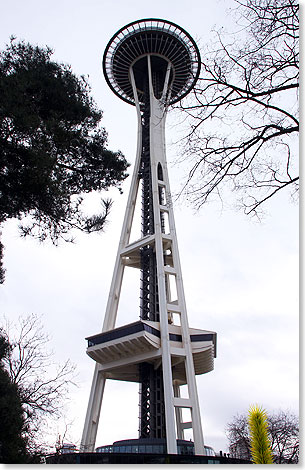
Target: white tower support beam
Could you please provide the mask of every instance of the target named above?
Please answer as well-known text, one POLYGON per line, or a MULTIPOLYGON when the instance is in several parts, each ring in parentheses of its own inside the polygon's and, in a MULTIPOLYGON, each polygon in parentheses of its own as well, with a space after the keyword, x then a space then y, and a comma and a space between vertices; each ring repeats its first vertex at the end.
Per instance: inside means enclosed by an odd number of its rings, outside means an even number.
MULTIPOLYGON (((122 255, 128 246, 134 214, 139 184, 139 180, 138 175, 141 156, 141 127, 140 114, 138 109, 139 126, 138 124, 138 138, 136 159, 123 223, 119 245, 117 253, 113 275, 105 315, 102 332, 112 330, 115 326, 120 295, 125 265, 122 260, 122 255)), ((88 406, 80 449, 84 452, 92 452, 94 451, 101 407, 105 385, 106 378, 100 369, 98 362, 95 367, 88 406)))

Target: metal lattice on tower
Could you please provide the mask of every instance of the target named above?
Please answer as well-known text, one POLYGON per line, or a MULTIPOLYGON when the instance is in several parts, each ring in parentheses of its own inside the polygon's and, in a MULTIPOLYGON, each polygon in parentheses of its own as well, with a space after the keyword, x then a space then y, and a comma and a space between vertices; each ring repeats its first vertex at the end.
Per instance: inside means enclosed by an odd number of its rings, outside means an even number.
POLYGON ((103 58, 103 69, 105 78, 112 91, 123 100, 136 107, 138 119, 138 139, 137 154, 105 316, 102 333, 88 338, 87 354, 96 361, 95 369, 81 445, 83 451, 94 451, 105 381, 109 379, 138 382, 140 387, 139 439, 166 439, 167 453, 177 453, 177 439, 184 439, 184 429, 192 429, 195 453, 205 455, 195 375, 206 373, 213 370, 216 351, 216 332, 189 328, 184 293, 165 152, 165 119, 168 106, 181 100, 193 87, 200 73, 200 56, 196 44, 187 32, 172 22, 159 19, 143 19, 129 24, 117 32, 108 43, 103 58), (141 271, 140 292, 140 320, 119 328, 115 327, 122 283, 125 267, 137 268, 141 271), (141 237, 133 243, 130 239, 137 197, 141 185, 141 237), (191 420, 184 423, 182 409, 187 407, 191 413, 191 420), (180 398, 180 385, 187 385, 188 398, 180 398))

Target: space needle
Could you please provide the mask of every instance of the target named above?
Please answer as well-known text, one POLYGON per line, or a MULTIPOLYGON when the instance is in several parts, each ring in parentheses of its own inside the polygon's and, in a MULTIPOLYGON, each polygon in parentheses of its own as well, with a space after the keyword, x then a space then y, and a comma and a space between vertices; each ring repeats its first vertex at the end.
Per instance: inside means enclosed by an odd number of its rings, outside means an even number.
POLYGON ((196 375, 204 374, 213 370, 216 353, 216 332, 189 328, 166 158, 165 137, 165 122, 168 109, 187 95, 194 86, 200 73, 200 57, 198 48, 191 36, 183 29, 172 22, 160 19, 149 18, 135 21, 122 28, 110 39, 103 56, 103 72, 109 87, 119 98, 135 107, 138 120, 138 137, 136 158, 102 330, 99 334, 86 338, 88 342, 87 353, 96 363, 81 444, 81 451, 93 452, 96 444, 96 436, 106 380, 121 381, 122 398, 124 381, 139 382, 139 436, 128 441, 130 447, 145 449, 145 444, 150 444, 152 450, 172 454, 182 453, 190 444, 185 438, 185 431, 190 429, 193 453, 205 456, 205 451, 196 380, 196 375), (140 270, 140 283, 133 288, 139 290, 140 306, 134 304, 135 322, 116 328, 118 308, 124 274, 128 268, 140 270), (135 219, 135 211, 138 194, 141 199, 141 232, 136 240, 131 240, 131 234, 135 219), (188 409, 190 418, 184 419, 184 409, 188 409), (181 397, 182 385, 188 392, 181 397))

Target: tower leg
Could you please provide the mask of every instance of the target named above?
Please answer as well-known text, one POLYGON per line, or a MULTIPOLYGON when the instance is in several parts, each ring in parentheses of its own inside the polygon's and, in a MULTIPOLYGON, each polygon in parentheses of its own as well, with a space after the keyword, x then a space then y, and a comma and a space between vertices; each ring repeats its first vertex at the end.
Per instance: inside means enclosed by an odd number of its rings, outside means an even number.
MULTIPOLYGON (((147 56, 150 108, 150 156, 153 205, 155 236, 155 245, 157 269, 159 308, 161 339, 163 379, 166 428, 167 450, 168 454, 177 454, 176 430, 175 422, 174 399, 170 342, 169 338, 168 321, 167 303, 166 278, 164 268, 164 254, 162 232, 162 223, 160 213, 160 200, 158 182, 158 162, 165 162, 164 135, 164 130, 166 110, 164 104, 154 96, 153 84, 153 80, 150 56, 147 56)), ((169 78, 170 67, 168 67, 167 75, 169 78)))
MULTIPOLYGON (((115 327, 118 306, 124 271, 124 267, 121 257, 121 252, 127 245, 130 238, 131 228, 133 220, 139 182, 138 176, 141 156, 141 152, 142 138, 140 125, 139 126, 136 159, 125 213, 117 255, 106 310, 103 326, 103 332, 110 330, 115 327)), ((105 375, 101 372, 98 364, 96 364, 94 373, 82 437, 81 444, 82 451, 94 451, 100 412, 104 391, 106 379, 105 375)), ((140 124, 140 110, 138 108, 138 119, 140 124)))
POLYGON ((81 452, 94 452, 94 450, 97 432, 102 401, 103 397, 106 379, 105 375, 99 370, 99 364, 96 364, 95 368, 89 400, 86 418, 80 448, 81 452))

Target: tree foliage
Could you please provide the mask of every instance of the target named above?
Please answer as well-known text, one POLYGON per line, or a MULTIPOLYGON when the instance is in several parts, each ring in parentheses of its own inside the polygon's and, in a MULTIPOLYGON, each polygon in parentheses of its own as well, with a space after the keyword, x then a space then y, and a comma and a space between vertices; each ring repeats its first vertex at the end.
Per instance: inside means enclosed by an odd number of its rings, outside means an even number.
POLYGON ((299 54, 298 49, 299 33, 298 4, 297 0, 234 0, 238 5, 233 17, 237 26, 236 31, 226 35, 223 31, 218 31, 211 46, 202 51, 202 74, 188 101, 180 107, 186 113, 189 130, 184 140, 182 159, 187 160, 191 166, 184 189, 189 200, 199 208, 214 195, 218 195, 223 201, 228 189, 236 193, 237 201, 247 214, 258 215, 266 201, 284 189, 289 189, 292 195, 298 191, 297 147, 298 123, 299 54))
MULTIPOLYGON (((281 410, 273 413, 268 412, 267 418, 268 426, 268 435, 272 452, 274 463, 281 464, 296 464, 299 460, 299 424, 297 416, 290 412, 281 410)), ((230 453, 233 457, 242 458, 247 460, 251 460, 251 446, 247 413, 235 416, 226 428, 226 433, 229 443, 229 449, 230 453)))
POLYGON ((18 389, 23 412, 27 441, 27 449, 30 453, 37 452, 43 443, 45 425, 52 418, 57 419, 61 416, 68 399, 68 392, 74 381, 75 366, 68 360, 61 364, 55 364, 53 360, 53 354, 48 348, 49 336, 44 332, 40 317, 36 315, 29 315, 19 319, 18 325, 13 325, 8 322, 6 326, 2 331, 2 335, 10 346, 8 353, 3 359, 3 365, 10 378, 11 383, 15 385, 18 389))
POLYGON ((102 114, 92 99, 88 82, 85 78, 74 75, 69 66, 51 60, 52 50, 13 40, 0 55, 0 224, 11 218, 22 219, 21 229, 23 235, 33 235, 42 241, 49 237, 55 242, 61 237, 67 239, 69 231, 74 228, 89 232, 102 229, 112 202, 103 199, 101 213, 90 217, 84 215, 81 210, 81 203, 86 192, 106 190, 113 186, 119 186, 126 177, 127 162, 121 152, 113 152, 107 149, 107 133, 100 123, 102 114))
POLYGON ((6 339, 2 334, 2 330, 0 328, 0 414, 1 418, 0 431, 0 463, 13 464, 28 463, 27 446, 27 442, 25 437, 26 427, 22 405, 19 392, 17 385, 13 383, 4 365, 5 359, 10 355, 11 349, 10 345, 6 339))

